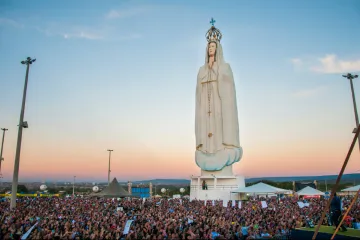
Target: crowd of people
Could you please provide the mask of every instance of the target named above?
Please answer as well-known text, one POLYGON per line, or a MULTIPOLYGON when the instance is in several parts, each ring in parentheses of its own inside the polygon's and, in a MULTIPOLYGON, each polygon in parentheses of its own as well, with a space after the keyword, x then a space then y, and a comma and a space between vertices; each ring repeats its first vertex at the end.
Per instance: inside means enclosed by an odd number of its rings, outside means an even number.
MULTIPOLYGON (((299 199, 294 197, 258 199, 253 198, 233 205, 231 200, 226 208, 221 201, 207 201, 180 199, 148 199, 80 198, 41 198, 28 198, 24 197, 17 200, 17 207, 11 211, 9 199, 3 199, 0 203, 0 216, 1 222, 0 239, 18 239, 31 231, 26 239, 264 239, 268 238, 277 239, 289 239, 292 229, 302 227, 308 227, 318 222, 325 205, 326 201, 318 199, 309 199, 305 207, 300 207, 298 203, 299 199), (261 201, 266 201, 266 208, 262 205, 261 201), (132 220, 130 226, 128 221, 132 220)), ((360 203, 356 202, 349 213, 351 224, 360 220, 360 203)), ((352 197, 344 197, 343 202, 343 209, 346 210, 351 201, 352 197)), ((328 217, 324 219, 323 225, 331 225, 328 217)))

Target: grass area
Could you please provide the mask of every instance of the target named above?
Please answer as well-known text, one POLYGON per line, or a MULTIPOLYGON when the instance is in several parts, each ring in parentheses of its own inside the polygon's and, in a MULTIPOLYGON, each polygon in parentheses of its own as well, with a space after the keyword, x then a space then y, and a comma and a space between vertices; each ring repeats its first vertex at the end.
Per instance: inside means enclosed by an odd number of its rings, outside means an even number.
MULTIPOLYGON (((347 228, 349 229, 345 232, 341 232, 341 230, 338 231, 336 235, 340 235, 354 237, 360 238, 360 230, 355 229, 351 229, 347 228)), ((334 227, 332 226, 321 226, 319 230, 319 232, 333 234, 335 231, 334 227)), ((313 228, 300 228, 301 230, 314 231, 315 231, 316 227, 316 226, 313 228)))

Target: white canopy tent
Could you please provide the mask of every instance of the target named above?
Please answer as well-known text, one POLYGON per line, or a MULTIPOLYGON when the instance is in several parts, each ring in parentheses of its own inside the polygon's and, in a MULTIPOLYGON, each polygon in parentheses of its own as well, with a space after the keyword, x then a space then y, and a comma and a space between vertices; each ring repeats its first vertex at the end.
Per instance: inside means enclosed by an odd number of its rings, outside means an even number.
POLYGON ((307 186, 296 193, 298 194, 296 195, 303 195, 312 196, 325 195, 324 193, 320 191, 309 186, 307 186))
POLYGON ((351 187, 341 190, 343 192, 356 192, 360 189, 360 185, 355 186, 351 187))
POLYGON ((237 189, 230 191, 233 193, 245 193, 264 194, 291 194, 292 192, 291 190, 281 189, 261 182, 250 186, 237 189))

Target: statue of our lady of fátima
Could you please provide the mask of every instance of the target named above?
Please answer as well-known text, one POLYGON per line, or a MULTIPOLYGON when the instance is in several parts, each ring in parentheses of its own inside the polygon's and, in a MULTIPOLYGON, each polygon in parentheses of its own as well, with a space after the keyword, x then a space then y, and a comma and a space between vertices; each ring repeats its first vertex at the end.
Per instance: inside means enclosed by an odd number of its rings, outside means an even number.
POLYGON ((203 170, 208 171, 218 171, 239 161, 242 156, 242 150, 239 139, 239 130, 238 115, 235 86, 233 75, 230 65, 224 61, 222 47, 220 42, 222 37, 221 32, 213 25, 208 31, 206 35, 207 43, 205 58, 205 63, 199 70, 197 78, 196 95, 195 131, 196 139, 196 152, 195 157, 197 165, 203 170))

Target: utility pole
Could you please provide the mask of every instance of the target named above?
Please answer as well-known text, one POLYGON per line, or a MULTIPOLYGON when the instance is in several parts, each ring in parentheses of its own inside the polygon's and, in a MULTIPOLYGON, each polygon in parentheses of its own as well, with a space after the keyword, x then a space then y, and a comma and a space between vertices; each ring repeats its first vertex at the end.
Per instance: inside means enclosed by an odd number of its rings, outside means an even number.
POLYGON ((2 176, 1 171, 1 166, 3 160, 4 162, 4 158, 2 157, 3 151, 3 146, 4 144, 5 132, 9 129, 3 128, 0 129, 3 131, 2 141, 0 153, 0 177, 2 176))
POLYGON ((73 198, 75 198, 75 182, 76 176, 74 176, 73 181, 73 198))
POLYGON ((327 186, 327 180, 325 180, 326 193, 328 191, 327 186))
POLYGON ((29 56, 25 61, 21 61, 21 64, 23 64, 27 66, 26 71, 25 82, 23 91, 23 95, 22 104, 19 123, 18 128, 18 133, 16 150, 15 157, 14 170, 12 184, 11 200, 10 205, 10 209, 14 209, 16 206, 16 202, 18 183, 18 179, 19 167, 21 148, 22 136, 22 132, 23 128, 28 128, 28 126, 27 122, 24 122, 25 104, 26 100, 26 96, 28 81, 29 69, 30 65, 36 61, 36 59, 31 59, 29 56))
MULTIPOLYGON (((346 75, 342 75, 343 77, 348 79, 350 82, 351 89, 352 95, 353 105, 355 117, 356 127, 353 131, 353 133, 356 133, 356 131, 359 126, 359 118, 358 116, 356 103, 354 90, 353 83, 352 79, 358 78, 358 75, 353 75, 349 73, 346 75)), ((360 148, 360 134, 358 138, 359 150, 360 148)))
POLYGON ((114 151, 110 149, 106 150, 109 151, 109 158, 108 173, 108 185, 110 185, 110 174, 111 170, 110 166, 111 156, 111 152, 114 151))

